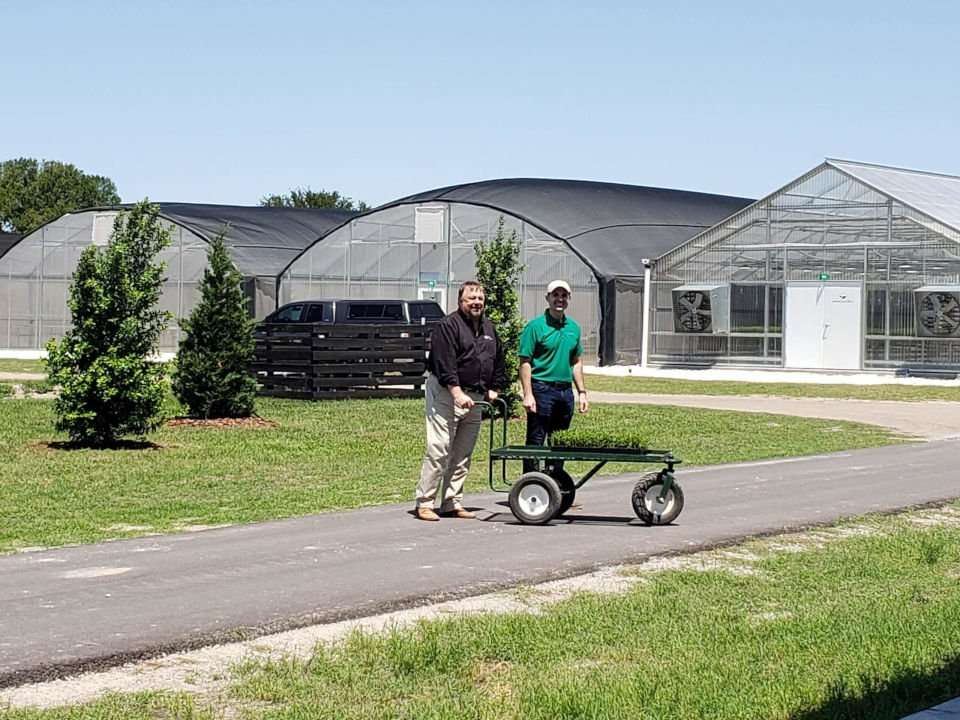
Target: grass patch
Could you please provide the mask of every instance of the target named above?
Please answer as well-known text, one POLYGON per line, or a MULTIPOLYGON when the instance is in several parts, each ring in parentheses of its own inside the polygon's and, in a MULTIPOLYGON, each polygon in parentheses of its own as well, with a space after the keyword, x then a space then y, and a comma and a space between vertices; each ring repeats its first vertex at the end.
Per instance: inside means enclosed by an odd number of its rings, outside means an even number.
POLYGON ((189 720, 213 720, 216 716, 203 709, 198 709, 191 695, 184 693, 171 693, 146 692, 133 694, 111 694, 96 702, 73 707, 60 708, 51 710, 17 709, 0 710, 0 717, 4 720, 131 720, 135 719, 154 720, 166 719, 189 720))
POLYGON ((687 380, 663 378, 607 376, 590 374, 586 378, 588 388, 592 391, 629 393, 723 395, 749 395, 877 400, 914 401, 939 400, 960 402, 960 386, 937 386, 892 384, 874 385, 807 384, 803 383, 766 383, 730 381, 687 380))
MULTIPOLYGON (((260 415, 279 424, 274 429, 166 427, 149 438, 157 447, 115 450, 65 450, 49 444, 66 438, 52 434, 52 402, 26 399, 0 402, 0 552, 30 546, 50 546, 185 529, 191 526, 251 522, 371 505, 412 500, 423 451, 424 436, 422 400, 363 400, 319 403, 264 399, 259 402, 260 415)), ((601 433, 625 427, 636 427, 650 448, 671 449, 688 464, 711 464, 835 451, 886 444, 897 440, 882 428, 843 422, 672 407, 599 405, 573 422, 601 433)), ((468 493, 486 490, 487 427, 483 429, 466 489, 468 493)), ((510 443, 523 443, 524 422, 510 422, 510 443)), ((644 467, 610 465, 605 471, 612 473, 644 467)), ((172 417, 180 412, 171 399, 167 409, 172 417)), ((574 475, 590 466, 570 464, 574 475)), ((510 469, 519 475, 519 463, 510 469)))
POLYGON ((13 394, 14 390, 13 385, 6 383, 0 383, 0 397, 8 396, 13 394))
POLYGON ((0 358, 0 372, 23 373, 46 373, 46 368, 43 360, 39 359, 0 358))
POLYGON ((960 527, 917 528, 889 517, 874 521, 876 534, 859 534, 796 554, 764 552, 762 544, 750 543, 737 554, 758 555, 751 574, 681 569, 658 574, 621 596, 582 595, 532 615, 482 616, 424 623, 414 631, 395 631, 384 636, 355 635, 341 645, 320 649, 311 660, 250 664, 241 670, 233 694, 239 701, 262 703, 272 711, 255 717, 421 718, 515 718, 551 720, 558 718, 670 718, 835 720, 845 718, 895 719, 953 697, 960 685, 960 600, 956 575, 960 562, 960 527))

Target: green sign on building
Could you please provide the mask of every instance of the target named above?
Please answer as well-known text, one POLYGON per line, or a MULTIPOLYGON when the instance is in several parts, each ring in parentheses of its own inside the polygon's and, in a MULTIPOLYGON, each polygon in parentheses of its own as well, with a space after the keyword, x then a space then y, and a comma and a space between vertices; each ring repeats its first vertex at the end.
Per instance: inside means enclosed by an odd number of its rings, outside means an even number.
POLYGON ((822 281, 826 281, 830 279, 830 277, 829 273, 825 272, 821 272, 818 276, 818 280, 822 281))

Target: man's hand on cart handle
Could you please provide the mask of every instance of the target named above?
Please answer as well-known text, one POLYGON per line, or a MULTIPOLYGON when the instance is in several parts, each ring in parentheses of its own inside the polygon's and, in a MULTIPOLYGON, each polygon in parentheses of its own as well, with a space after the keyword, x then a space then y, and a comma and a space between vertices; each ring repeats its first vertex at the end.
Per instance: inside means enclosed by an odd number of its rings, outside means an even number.
POLYGON ((486 394, 486 398, 487 402, 492 403, 497 400, 499 395, 497 391, 493 390, 487 390, 486 394))
POLYGON ((470 409, 474 407, 474 400, 458 386, 451 386, 450 390, 456 407, 463 409, 470 409))

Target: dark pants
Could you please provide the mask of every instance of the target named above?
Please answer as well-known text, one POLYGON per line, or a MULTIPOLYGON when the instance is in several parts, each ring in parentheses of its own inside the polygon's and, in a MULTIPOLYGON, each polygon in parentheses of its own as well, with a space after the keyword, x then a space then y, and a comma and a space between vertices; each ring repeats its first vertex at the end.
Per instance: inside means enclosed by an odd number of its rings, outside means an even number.
MULTIPOLYGON (((532 388, 537 407, 537 413, 527 413, 526 445, 544 445, 547 437, 551 433, 569 428, 574 412, 574 396, 571 384, 556 384, 533 380, 532 388)), ((536 460, 524 460, 523 466, 524 472, 540 470, 540 463, 536 460)), ((551 461, 555 467, 562 468, 563 461, 551 461)))

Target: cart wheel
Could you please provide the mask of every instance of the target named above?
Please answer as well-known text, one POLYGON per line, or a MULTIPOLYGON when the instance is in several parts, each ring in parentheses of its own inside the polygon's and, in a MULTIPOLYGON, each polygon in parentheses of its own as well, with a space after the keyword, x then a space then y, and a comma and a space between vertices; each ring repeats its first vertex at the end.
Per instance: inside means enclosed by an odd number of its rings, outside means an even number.
POLYGON ((684 497, 682 489, 676 481, 672 482, 669 490, 662 502, 658 500, 663 488, 663 482, 661 478, 661 472, 650 472, 643 476, 635 485, 632 495, 632 502, 634 510, 638 517, 648 525, 664 525, 673 522, 681 512, 684 504, 684 497))
POLYGON ((526 524, 546 524, 553 518, 559 508, 561 500, 561 493, 556 481, 546 474, 539 472, 528 472, 512 485, 509 495, 509 504, 512 512, 517 519, 526 524))
POLYGON ((574 503, 576 492, 576 486, 572 477, 562 468, 548 467, 547 472, 556 482, 559 488, 561 495, 560 503, 555 518, 563 515, 574 503))

